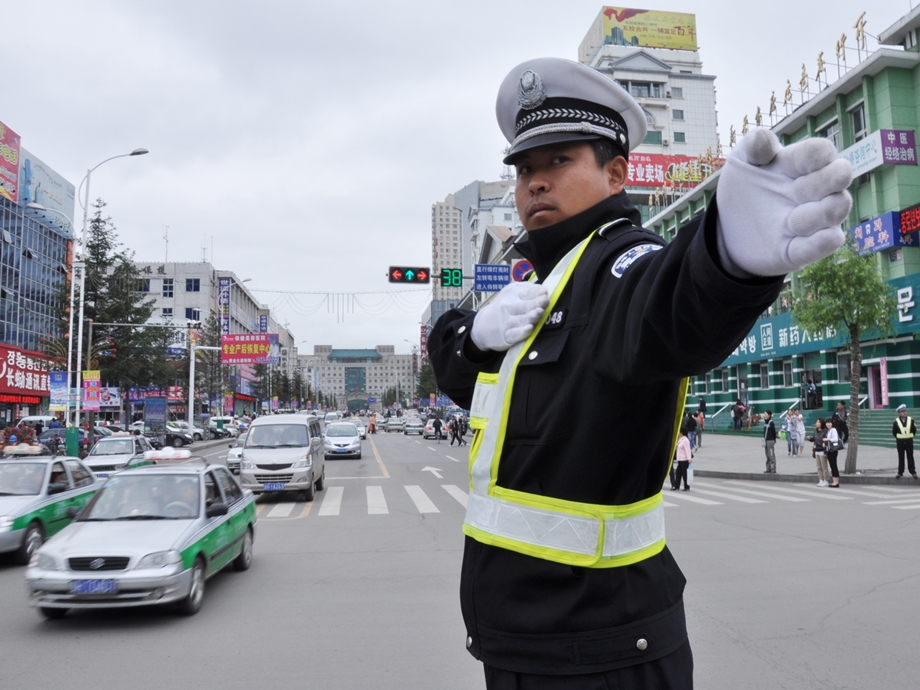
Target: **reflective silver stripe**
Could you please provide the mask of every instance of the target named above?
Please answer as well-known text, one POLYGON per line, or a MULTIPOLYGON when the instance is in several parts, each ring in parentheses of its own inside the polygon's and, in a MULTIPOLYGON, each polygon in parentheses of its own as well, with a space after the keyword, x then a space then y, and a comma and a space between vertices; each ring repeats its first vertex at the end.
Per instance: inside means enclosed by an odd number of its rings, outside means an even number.
MULTIPOLYGON (((471 527, 496 536, 536 546, 589 556, 597 555, 601 532, 601 519, 577 516, 559 511, 525 506, 502 499, 471 492, 465 521, 471 527)), ((660 542, 665 536, 664 506, 661 504, 641 514, 624 518, 605 518, 602 557, 613 557, 635 552, 660 542)))

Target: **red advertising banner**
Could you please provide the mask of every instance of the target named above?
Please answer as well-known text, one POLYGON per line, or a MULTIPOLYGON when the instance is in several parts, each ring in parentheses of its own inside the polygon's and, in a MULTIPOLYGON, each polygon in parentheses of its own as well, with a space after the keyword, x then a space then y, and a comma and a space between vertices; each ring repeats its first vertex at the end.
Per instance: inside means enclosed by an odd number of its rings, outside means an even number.
POLYGON ((3 196, 17 203, 18 199, 20 157, 20 151, 21 145, 19 136, 0 121, 0 196, 3 196))
POLYGON ((271 349, 270 334, 226 334, 221 336, 221 364, 246 364, 265 363, 271 349))
POLYGON ((699 184, 724 165, 725 158, 715 158, 711 159, 686 156, 636 153, 630 153, 628 164, 628 187, 674 187, 692 188, 699 184))
POLYGON ((50 393, 49 373, 51 369, 51 362, 41 355, 10 346, 0 344, 0 393, 49 397, 50 393))
POLYGON ((99 370, 84 370, 82 373, 83 387, 83 409, 87 411, 99 411, 101 398, 101 379, 99 370))

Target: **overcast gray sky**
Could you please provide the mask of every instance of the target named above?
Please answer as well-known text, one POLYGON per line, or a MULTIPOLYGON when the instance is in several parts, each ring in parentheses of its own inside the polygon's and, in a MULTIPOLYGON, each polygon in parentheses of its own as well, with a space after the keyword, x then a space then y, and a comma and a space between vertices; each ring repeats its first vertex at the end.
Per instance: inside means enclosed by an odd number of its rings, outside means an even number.
MULTIPOLYGON (((304 353, 318 343, 353 348, 393 343, 403 353, 418 339, 418 323, 429 295, 412 291, 394 300, 378 294, 359 297, 374 313, 357 309, 340 320, 313 296, 284 297, 264 290, 350 293, 390 290, 384 274, 391 263, 430 265, 430 205, 473 180, 499 179, 504 141, 493 119, 496 89, 507 72, 524 59, 547 55, 576 59, 578 46, 603 4, 594 0, 323 2, 308 0, 263 0, 258 3, 209 0, 47 0, 6 4, 0 54, 6 77, 0 119, 22 137, 22 145, 77 185, 88 168, 110 156, 146 146, 150 155, 110 162, 93 174, 91 196, 104 198, 123 242, 143 261, 165 258, 164 227, 169 226, 169 260, 201 261, 203 247, 217 268, 232 270, 291 327, 304 353)), ((911 0, 786 0, 744 5, 723 0, 661 1, 639 7, 695 13, 704 72, 715 75, 721 138, 727 150, 728 129, 761 106, 766 114, 772 90, 781 102, 787 78, 796 90, 803 61, 814 78, 818 53, 823 50, 830 79, 836 79, 834 45, 843 32, 849 36, 848 64, 856 64, 853 24, 865 8, 868 33, 876 35, 911 10, 911 0)))

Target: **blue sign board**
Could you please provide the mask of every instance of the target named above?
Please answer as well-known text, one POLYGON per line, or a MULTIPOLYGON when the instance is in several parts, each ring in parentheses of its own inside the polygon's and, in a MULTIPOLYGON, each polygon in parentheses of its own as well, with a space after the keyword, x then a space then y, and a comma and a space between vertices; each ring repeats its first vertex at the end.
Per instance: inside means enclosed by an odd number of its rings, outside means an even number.
POLYGON ((368 403, 375 403, 379 400, 375 397, 368 397, 367 400, 368 403))
POLYGON ((913 235, 901 235, 900 212, 894 211, 868 220, 850 229, 850 233, 854 239, 854 249, 861 254, 870 254, 901 246, 915 246, 919 240, 913 235))
POLYGON ((268 314, 260 314, 259 317, 259 333, 268 333, 269 323, 269 318, 268 314))
POLYGON ((155 427, 161 427, 165 425, 167 414, 167 397, 151 397, 144 398, 144 420, 146 424, 155 427))
POLYGON ((184 356, 188 353, 185 347, 169 346, 166 351, 167 356, 184 356))
POLYGON ((506 264, 475 264, 475 281, 474 290, 481 292, 498 292, 511 282, 511 267, 506 264))

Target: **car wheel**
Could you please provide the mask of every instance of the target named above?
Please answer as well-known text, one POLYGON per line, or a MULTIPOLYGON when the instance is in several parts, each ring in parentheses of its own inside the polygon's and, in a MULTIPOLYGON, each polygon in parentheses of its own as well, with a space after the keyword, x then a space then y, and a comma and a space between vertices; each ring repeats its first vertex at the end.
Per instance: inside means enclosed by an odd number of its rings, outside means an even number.
POLYGON ((198 556, 193 565, 191 571, 191 583, 189 592, 186 598, 179 602, 179 608, 180 612, 186 615, 193 615, 200 611, 203 601, 206 586, 205 565, 202 558, 198 556))
POLYGON ((243 571, 248 570, 251 565, 252 559, 253 536, 251 528, 248 528, 244 536, 240 553, 233 563, 235 571, 243 571))
POLYGON ((172 446, 176 448, 181 448, 184 444, 184 440, 179 437, 175 437, 172 441, 172 446))
POLYGON ((324 468, 322 474, 322 475, 316 483, 315 485, 317 491, 320 491, 324 490, 325 470, 324 468))
POLYGON ((35 552, 42 544, 44 540, 44 536, 42 527, 40 523, 36 521, 30 524, 27 529, 20 547, 16 553, 16 559, 19 564, 27 565, 35 552))
POLYGON ((315 498, 315 483, 311 481, 309 488, 303 491, 304 499, 308 502, 312 502, 315 498))
POLYGON ((67 613, 69 609, 65 608, 39 607, 41 614, 47 619, 54 620, 63 618, 67 613))

